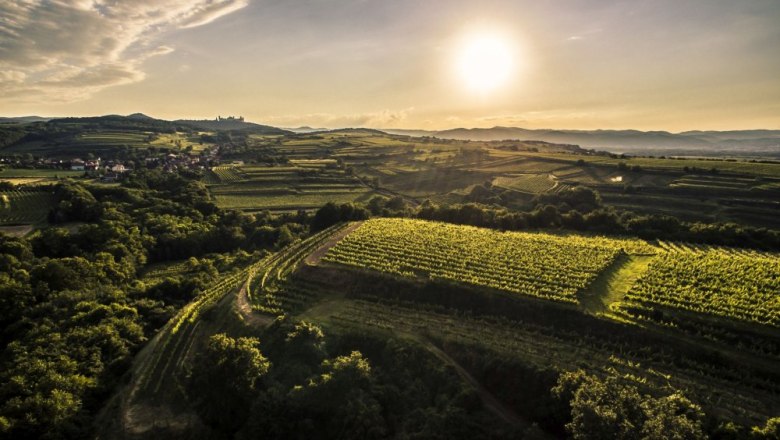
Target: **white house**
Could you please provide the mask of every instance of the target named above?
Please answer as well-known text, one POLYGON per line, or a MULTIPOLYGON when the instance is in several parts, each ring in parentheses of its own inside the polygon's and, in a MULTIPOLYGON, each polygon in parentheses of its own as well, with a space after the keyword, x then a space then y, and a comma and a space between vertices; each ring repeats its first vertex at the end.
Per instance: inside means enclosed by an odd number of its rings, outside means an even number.
POLYGON ((71 161, 71 170, 78 171, 84 171, 85 169, 85 163, 83 160, 79 159, 75 159, 71 161))

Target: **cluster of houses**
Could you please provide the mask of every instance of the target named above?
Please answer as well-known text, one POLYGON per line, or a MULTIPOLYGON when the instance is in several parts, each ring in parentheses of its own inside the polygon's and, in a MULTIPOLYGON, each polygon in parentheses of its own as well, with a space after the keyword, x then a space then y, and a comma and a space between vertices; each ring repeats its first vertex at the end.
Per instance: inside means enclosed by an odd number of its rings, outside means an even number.
POLYGON ((73 171, 83 171, 89 174, 98 175, 102 175, 101 180, 106 181, 112 181, 119 180, 122 176, 124 174, 132 170, 121 162, 113 161, 107 161, 104 163, 100 158, 85 161, 77 158, 70 161, 70 169, 73 171))
POLYGON ((184 154, 175 154, 171 153, 163 157, 151 157, 145 159, 145 163, 148 168, 155 168, 159 167, 166 171, 172 172, 183 169, 203 169, 209 166, 212 156, 204 155, 195 156, 184 154))
MULTIPOLYGON (((120 180, 133 169, 133 164, 116 160, 104 160, 100 158, 84 160, 79 158, 69 160, 45 158, 34 159, 8 158, 0 157, 0 166, 7 164, 16 168, 57 169, 80 171, 94 177, 98 177, 105 182, 110 182, 120 180)), ((145 158, 142 166, 152 169, 157 168, 170 172, 187 169, 206 169, 218 159, 216 148, 212 151, 205 151, 198 155, 182 153, 178 154, 171 153, 163 156, 145 158)))

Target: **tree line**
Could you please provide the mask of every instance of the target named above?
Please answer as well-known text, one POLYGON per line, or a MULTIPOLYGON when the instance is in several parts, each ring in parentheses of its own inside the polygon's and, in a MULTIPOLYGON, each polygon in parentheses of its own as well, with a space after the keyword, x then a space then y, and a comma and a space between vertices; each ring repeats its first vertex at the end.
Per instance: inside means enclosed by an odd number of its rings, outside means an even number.
POLYGON ((376 195, 366 205, 350 204, 327 204, 315 214, 312 225, 314 229, 323 229, 340 221, 362 220, 374 216, 408 217, 511 231, 549 229, 624 236, 628 235, 650 240, 665 240, 728 246, 747 247, 765 250, 780 250, 780 231, 771 229, 746 226, 735 223, 716 223, 686 222, 670 215, 644 214, 618 210, 604 205, 598 192, 586 187, 576 187, 551 194, 536 196, 527 209, 511 209, 492 203, 479 195, 484 190, 491 194, 487 188, 472 190, 475 201, 460 204, 440 205, 427 200, 418 207, 411 207, 400 197, 388 198, 376 195))

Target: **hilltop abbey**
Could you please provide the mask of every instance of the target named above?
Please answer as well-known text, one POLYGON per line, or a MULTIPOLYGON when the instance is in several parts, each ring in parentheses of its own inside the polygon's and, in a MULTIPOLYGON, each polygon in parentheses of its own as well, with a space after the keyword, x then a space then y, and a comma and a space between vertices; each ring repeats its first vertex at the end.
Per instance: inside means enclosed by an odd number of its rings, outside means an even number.
POLYGON ((242 116, 237 117, 231 116, 224 118, 220 116, 219 116, 214 120, 217 122, 244 122, 244 117, 242 116))

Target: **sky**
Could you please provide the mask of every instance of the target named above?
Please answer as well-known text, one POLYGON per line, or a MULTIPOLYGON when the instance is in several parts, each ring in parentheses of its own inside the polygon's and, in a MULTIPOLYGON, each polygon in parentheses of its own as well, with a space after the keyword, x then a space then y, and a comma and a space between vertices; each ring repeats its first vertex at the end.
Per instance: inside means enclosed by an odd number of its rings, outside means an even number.
POLYGON ((1 0, 0 5, 0 116, 78 116, 141 113, 164 119, 195 118, 240 115, 253 122, 277 126, 405 128, 434 130, 461 127, 517 126, 527 128, 668 130, 780 129, 780 0, 511 0, 1 0))

